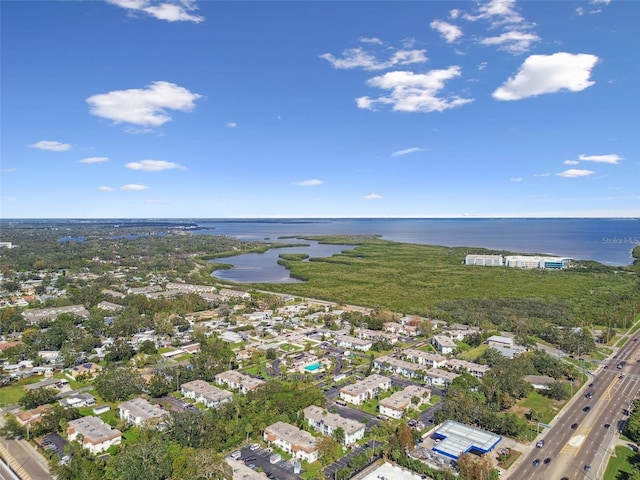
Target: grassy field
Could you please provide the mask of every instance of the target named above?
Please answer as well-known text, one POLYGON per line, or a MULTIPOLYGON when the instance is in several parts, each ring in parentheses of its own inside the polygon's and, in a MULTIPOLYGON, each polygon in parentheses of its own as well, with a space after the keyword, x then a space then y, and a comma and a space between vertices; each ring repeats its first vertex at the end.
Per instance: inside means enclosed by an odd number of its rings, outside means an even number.
POLYGON ((631 470, 631 461, 635 454, 632 450, 625 446, 616 446, 614 455, 610 459, 604 475, 603 480, 626 480, 629 478, 629 474, 631 470))
POLYGON ((549 423, 558 413, 564 403, 556 401, 542 395, 533 389, 525 399, 518 403, 519 408, 528 413, 529 410, 533 410, 537 412, 539 421, 545 423, 549 423))
MULTIPOLYGON (((329 300, 344 304, 353 304, 406 313, 429 315, 440 302, 452 299, 480 299, 495 298, 506 299, 533 298, 548 301, 555 300, 581 306, 583 311, 595 310, 601 302, 612 297, 638 298, 636 275, 618 275, 607 270, 594 272, 578 269, 553 271, 471 266, 462 265, 466 254, 482 252, 482 249, 456 248, 390 242, 377 239, 368 239, 354 249, 328 258, 320 258, 305 262, 281 259, 293 276, 306 282, 289 284, 251 284, 256 288, 307 297, 329 300)), ((349 241, 340 237, 321 240, 337 243, 349 241)))

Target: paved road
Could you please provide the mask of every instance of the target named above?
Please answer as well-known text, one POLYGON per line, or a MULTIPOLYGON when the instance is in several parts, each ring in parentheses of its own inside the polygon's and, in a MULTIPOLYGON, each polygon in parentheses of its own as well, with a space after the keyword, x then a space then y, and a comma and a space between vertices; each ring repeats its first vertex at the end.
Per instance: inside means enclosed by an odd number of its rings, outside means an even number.
POLYGON ((291 462, 285 461, 281 461, 274 464, 270 463, 271 452, 269 450, 262 448, 251 450, 248 446, 241 449, 242 455, 239 461, 243 461, 247 466, 254 465, 257 467, 261 467, 266 474, 270 473, 276 480, 300 480, 301 477, 293 473, 293 466, 291 462))
POLYGON ((18 464, 30 475, 33 480, 52 480, 53 478, 49 472, 47 462, 41 454, 35 450, 35 448, 25 440, 10 440, 3 438, 0 440, 15 459, 18 464))
POLYGON ((20 480, 20 478, 16 475, 13 472, 4 461, 0 460, 0 479, 5 480, 20 480))
POLYGON ((541 438, 545 440, 545 445, 541 448, 534 448, 508 472, 508 477, 515 479, 542 480, 558 480, 564 478, 570 480, 584 479, 595 480, 602 479, 611 450, 617 439, 618 431, 622 426, 627 417, 627 411, 640 389, 640 341, 636 340, 640 335, 636 335, 619 351, 618 358, 612 360, 593 378, 591 387, 587 386, 574 397, 563 413, 552 422, 552 426, 541 438), (619 361, 625 361, 625 367, 617 370, 616 366, 619 361), (585 397, 588 392, 593 392, 593 399, 585 397), (533 463, 536 459, 540 461, 536 467, 533 463), (590 411, 585 411, 585 407, 590 407, 590 411), (623 372, 625 378, 620 378, 623 372), (547 458, 549 463, 544 463, 547 458))

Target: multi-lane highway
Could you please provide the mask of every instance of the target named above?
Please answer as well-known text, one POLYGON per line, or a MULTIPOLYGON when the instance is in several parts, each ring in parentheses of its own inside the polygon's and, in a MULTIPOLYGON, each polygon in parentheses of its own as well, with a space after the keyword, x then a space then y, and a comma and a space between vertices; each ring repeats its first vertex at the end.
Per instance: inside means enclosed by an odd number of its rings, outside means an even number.
POLYGON ((618 437, 618 431, 628 416, 628 411, 640 388, 640 335, 634 335, 602 369, 589 381, 589 385, 576 396, 562 414, 553 421, 551 427, 536 440, 544 440, 544 444, 541 448, 535 447, 508 473, 509 478, 534 480, 539 479, 549 480, 602 479, 610 452, 618 437))

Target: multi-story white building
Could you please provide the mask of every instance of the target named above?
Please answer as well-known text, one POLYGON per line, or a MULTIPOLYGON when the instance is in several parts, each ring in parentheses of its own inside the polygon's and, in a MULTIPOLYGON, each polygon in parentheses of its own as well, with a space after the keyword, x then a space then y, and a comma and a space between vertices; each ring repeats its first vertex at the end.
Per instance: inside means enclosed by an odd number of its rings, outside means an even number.
POLYGON ((426 368, 416 363, 404 361, 390 356, 382 356, 374 359, 374 368, 380 371, 391 372, 403 376, 411 378, 419 378, 424 375, 426 368))
POLYGON ((290 424, 282 422, 277 422, 265 428, 263 436, 264 440, 270 444, 273 444, 290 454, 296 459, 304 460, 310 463, 318 460, 318 451, 316 438, 309 433, 301 430, 290 424))
POLYGON ((327 436, 333 436, 336 429, 341 428, 344 432, 343 444, 346 446, 353 444, 364 437, 365 429, 365 425, 357 421, 343 417, 337 414, 331 413, 320 407, 313 405, 304 409, 304 417, 310 426, 320 433, 327 436))
POLYGON ((145 399, 139 397, 129 401, 123 402, 118 406, 120 419, 126 419, 128 423, 138 426, 146 424, 160 423, 165 416, 169 413, 158 405, 154 405, 145 399))
POLYGON ((527 256, 518 255, 514 256, 505 256, 505 265, 509 267, 520 268, 561 269, 567 268, 572 260, 568 258, 540 256, 527 256))
POLYGON ((474 254, 470 254, 465 257, 465 265, 495 266, 504 266, 504 261, 502 255, 492 255, 474 254))
POLYGON ((354 350, 367 351, 371 348, 373 344, 372 341, 346 335, 336 336, 336 343, 338 347, 350 349, 354 350))
POLYGON ((417 349, 409 348, 402 351, 401 353, 409 361, 418 363, 419 365, 423 365, 429 368, 435 368, 444 366, 448 358, 442 355, 423 351, 417 349))
POLYGON ((455 359, 450 359, 446 361, 445 366, 459 373, 467 372, 476 378, 482 378, 491 368, 487 365, 483 365, 463 360, 455 359))
POLYGON ((214 378, 216 383, 220 385, 226 385, 230 388, 239 390, 241 393, 245 394, 253 390, 266 383, 264 380, 258 379, 234 370, 218 373, 214 378))
POLYGON ((181 392, 185 397, 194 399, 198 403, 202 403, 209 408, 216 408, 221 405, 232 400, 233 396, 232 392, 215 387, 204 381, 200 380, 195 380, 181 385, 181 392))
POLYGON ((426 383, 432 386, 437 387, 444 387, 448 385, 456 378, 460 376, 460 374, 436 368, 433 368, 426 371, 425 378, 426 383))
POLYGON ((456 344, 450 337, 442 335, 435 335, 432 339, 433 344, 441 353, 445 355, 450 354, 457 348, 456 344))
POLYGON ((339 392, 340 398, 352 404, 359 405, 367 400, 376 396, 381 391, 385 391, 392 387, 392 382, 390 378, 381 375, 373 374, 356 383, 345 386, 339 392))
POLYGON ((96 455, 106 450, 113 445, 117 445, 121 443, 122 437, 122 433, 117 429, 112 428, 98 417, 88 416, 67 422, 67 437, 70 442, 79 437, 83 448, 89 450, 92 454, 96 455))
POLYGON ((409 385, 404 390, 394 393, 389 397, 382 399, 379 403, 379 410, 382 415, 397 419, 401 418, 406 410, 410 408, 417 408, 421 405, 429 401, 432 392, 429 389, 415 385, 409 385))

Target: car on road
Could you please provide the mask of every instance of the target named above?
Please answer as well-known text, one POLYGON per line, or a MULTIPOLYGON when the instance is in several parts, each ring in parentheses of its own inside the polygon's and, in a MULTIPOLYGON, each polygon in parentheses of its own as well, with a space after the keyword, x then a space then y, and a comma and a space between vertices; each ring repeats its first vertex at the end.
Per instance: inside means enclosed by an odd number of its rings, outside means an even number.
POLYGON ((537 448, 542 448, 544 446, 545 442, 544 440, 541 440, 537 442, 536 445, 537 448))
POLYGON ((592 387, 594 386, 594 383, 591 383, 587 386, 592 387))
POLYGON ((573 430, 577 429, 578 425, 578 423, 574 423, 571 425, 571 429, 575 429, 573 430))
POLYGON ((593 392, 589 392, 584 396, 588 399, 594 398, 593 397, 593 392))
POLYGON ((532 463, 533 466, 538 466, 540 463, 540 459, 535 459, 532 463))
POLYGON ((604 426, 604 428, 610 428, 611 425, 609 423, 605 423, 604 426))
POLYGON ((591 470, 591 466, 590 464, 586 464, 584 467, 585 472, 586 471, 590 471, 591 470))
POLYGON ((622 379, 623 378, 625 377, 625 374, 623 373, 621 373, 618 378, 622 379))
POLYGON ((543 462, 546 465, 550 464, 552 460, 550 457, 546 457, 543 462))
POLYGON ((589 412, 591 409, 591 407, 589 406, 585 406, 583 409, 584 412, 589 412))

